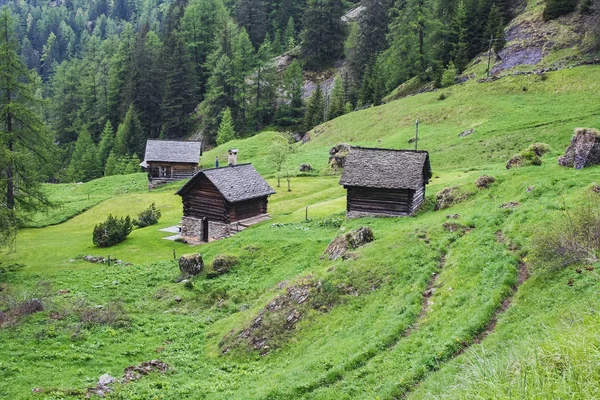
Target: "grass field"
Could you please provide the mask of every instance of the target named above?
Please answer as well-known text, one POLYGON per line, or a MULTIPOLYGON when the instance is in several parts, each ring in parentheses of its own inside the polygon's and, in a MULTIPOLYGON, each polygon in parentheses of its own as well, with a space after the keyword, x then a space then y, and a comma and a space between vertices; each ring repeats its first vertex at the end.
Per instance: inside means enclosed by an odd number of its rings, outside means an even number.
MULTIPOLYGON (((572 267, 555 273, 538 270, 529 257, 532 238, 566 211, 599 196, 591 191, 592 183, 600 183, 600 166, 579 171, 559 167, 555 159, 565 149, 576 126, 600 126, 600 67, 581 67, 550 74, 545 82, 533 77, 506 78, 489 84, 471 83, 450 88, 447 100, 438 100, 440 92, 423 94, 344 116, 315 129, 310 143, 296 146, 288 164, 311 163, 316 170, 314 176, 293 177, 291 193, 281 186, 269 201, 271 220, 252 227, 231 238, 195 247, 164 240, 160 228, 177 224, 182 214, 176 184, 148 194, 142 174, 50 188, 53 199, 72 199, 73 207, 55 213, 36 216, 37 225, 46 227, 20 230, 15 250, 1 253, 0 285, 8 292, 20 293, 45 280, 53 285, 45 310, 0 331, 0 398, 80 399, 104 372, 120 378, 125 367, 158 358, 171 367, 167 374, 150 374, 135 382, 115 385, 111 399, 394 399, 402 397, 428 399, 594 398, 600 395, 598 356, 598 281, 592 273, 577 274, 572 267), (344 220, 345 192, 327 166, 328 148, 339 142, 382 147, 407 148, 416 117, 420 119, 420 148, 430 151, 434 177, 427 190, 427 203, 415 218, 344 220), (264 355, 237 339, 268 304, 288 290, 308 282, 319 283, 314 299, 321 307, 297 306, 302 316, 293 329, 283 329, 276 319, 265 319, 271 348, 264 355), (92 247, 91 230, 109 214, 133 216, 154 201, 164 214, 158 225, 134 230, 126 241, 107 250, 92 247), (200 252, 209 265, 217 254, 233 255, 240 261, 229 273, 215 278, 204 272, 187 284, 175 283, 179 272, 172 251, 178 254, 200 252), (355 259, 332 261, 320 259, 328 243, 339 234, 366 224, 374 230, 375 241, 357 250, 355 259), (82 303, 105 308, 119 300, 128 318, 118 324, 84 323, 77 305, 82 303), (546 142, 553 148, 540 166, 505 170, 505 160, 534 142, 546 142), (448 186, 459 186, 470 197, 448 209, 433 211, 434 193, 448 186), (90 264, 78 258, 86 254, 116 257, 134 264, 129 266, 90 264), (483 173, 497 178, 489 189, 476 189, 474 182, 483 173), (514 293, 521 264, 527 264, 531 276, 514 293), (474 127, 476 133, 460 139, 459 132, 474 127), (460 225, 451 232, 443 226, 447 221, 460 225), (519 202, 518 208, 500 208, 507 202, 519 202), (428 287, 434 289, 425 303, 423 294, 428 287), (307 206, 310 221, 304 221, 307 206)), ((265 133, 205 152, 202 165, 208 166, 230 147, 240 148, 240 162, 251 162, 276 186, 275 171, 268 158, 268 148, 278 134, 265 133)))

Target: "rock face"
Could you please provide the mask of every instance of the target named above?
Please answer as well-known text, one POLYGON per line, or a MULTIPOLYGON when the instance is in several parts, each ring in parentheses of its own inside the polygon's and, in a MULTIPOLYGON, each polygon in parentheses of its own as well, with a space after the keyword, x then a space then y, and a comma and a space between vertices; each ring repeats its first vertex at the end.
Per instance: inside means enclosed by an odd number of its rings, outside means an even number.
POLYGON ((350 151, 351 147, 349 144, 339 143, 339 144, 331 148, 329 152, 329 163, 330 167, 336 170, 344 167, 345 161, 350 151))
POLYGON ((354 230, 353 230, 336 238, 332 241, 324 252, 324 256, 330 260, 336 260, 339 258, 344 256, 349 250, 357 248, 373 241, 374 237, 373 230, 367 226, 354 230))
POLYGON ((600 131, 595 129, 581 128, 577 128, 569 146, 566 150, 565 154, 558 159, 559 165, 567 167, 574 167, 577 169, 600 164, 600 131))
POLYGON ((202 255, 198 254, 193 254, 189 255, 184 255, 180 257, 179 262, 179 266, 182 276, 181 274, 180 280, 185 279, 198 274, 203 271, 204 265, 202 255))

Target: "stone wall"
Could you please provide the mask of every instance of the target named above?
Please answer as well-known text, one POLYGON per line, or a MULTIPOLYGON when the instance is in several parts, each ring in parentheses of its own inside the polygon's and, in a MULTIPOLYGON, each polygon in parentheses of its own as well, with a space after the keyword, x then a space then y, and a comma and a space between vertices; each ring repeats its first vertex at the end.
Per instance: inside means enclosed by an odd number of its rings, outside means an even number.
POLYGON ((192 239, 195 241, 201 241, 202 237, 202 220, 196 218, 183 216, 181 223, 181 236, 192 239))
POLYGON ((209 240, 216 240, 228 237, 236 233, 240 230, 237 222, 229 224, 217 222, 209 221, 209 240))

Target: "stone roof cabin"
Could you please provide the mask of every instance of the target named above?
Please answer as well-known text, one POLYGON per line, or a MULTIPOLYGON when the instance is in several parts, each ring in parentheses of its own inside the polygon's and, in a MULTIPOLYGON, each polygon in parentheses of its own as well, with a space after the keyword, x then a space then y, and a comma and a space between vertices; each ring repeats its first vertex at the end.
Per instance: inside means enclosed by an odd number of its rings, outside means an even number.
POLYGON ((176 193, 182 197, 183 207, 183 216, 181 224, 181 235, 193 241, 202 241, 206 242, 229 236, 253 224, 268 218, 267 207, 269 196, 275 193, 273 189, 256 170, 251 164, 241 164, 224 167, 201 170, 176 193))
POLYGON ((425 199, 425 188, 432 176, 428 152, 421 151, 352 147, 346 159, 340 183, 347 191, 347 214, 349 218, 365 216, 411 216, 425 199))
POLYGON ((151 189, 169 182, 191 178, 197 172, 198 166, 202 152, 202 141, 188 141, 166 140, 149 139, 146 144, 146 148, 144 160, 140 165, 148 172, 148 188, 151 189))

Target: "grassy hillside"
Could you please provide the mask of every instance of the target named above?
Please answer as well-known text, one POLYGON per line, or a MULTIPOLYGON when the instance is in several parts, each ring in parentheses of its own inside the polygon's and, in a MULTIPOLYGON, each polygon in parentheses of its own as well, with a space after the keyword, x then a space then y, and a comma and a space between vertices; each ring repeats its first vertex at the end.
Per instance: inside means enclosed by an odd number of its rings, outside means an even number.
MULTIPOLYGON (((125 367, 158 358, 171 366, 166 374, 153 373, 134 382, 115 385, 112 399, 253 399, 460 398, 594 398, 600 393, 597 361, 600 338, 597 333, 598 281, 593 273, 576 273, 573 268, 551 273, 538 270, 530 258, 531 239, 568 210, 599 196, 591 191, 592 183, 600 183, 600 166, 579 171, 558 167, 556 157, 566 148, 575 126, 600 126, 600 67, 582 67, 550 74, 545 81, 532 77, 507 78, 488 84, 471 83, 446 90, 446 100, 439 100, 441 92, 415 96, 339 118, 313 130, 309 144, 297 144, 289 164, 311 163, 318 171, 313 176, 293 177, 291 193, 280 187, 268 202, 272 220, 250 228, 231 238, 193 248, 161 239, 169 234, 156 229, 178 223, 182 207, 174 185, 156 192, 121 193, 56 226, 20 231, 15 252, 3 252, 0 276, 3 293, 28 291, 43 279, 53 286, 44 311, 24 318, 17 326, 0 328, 0 398, 81 398, 104 372, 120 378, 125 367), (328 148, 339 142, 384 147, 407 148, 417 117, 420 121, 420 148, 430 151, 434 175, 423 210, 415 218, 344 220, 345 192, 337 183, 338 179, 327 167, 328 148), (153 201, 164 213, 159 225, 133 231, 128 240, 110 249, 110 255, 134 263, 126 267, 89 264, 76 256, 109 254, 91 246, 91 229, 109 213, 134 215, 153 201), (361 248, 349 260, 325 261, 320 255, 335 236, 366 224, 374 230, 375 241, 361 248), (208 269, 187 284, 176 283, 178 272, 172 252, 202 252, 208 269), (553 151, 542 158, 542 166, 505 170, 505 160, 534 142, 547 142, 553 151), (448 209, 433 211, 433 194, 448 186, 458 186, 469 197, 448 209), (228 274, 213 278, 209 265, 218 254, 234 255, 240 261, 228 274), (83 311, 112 309, 118 301, 126 314, 118 321, 89 321, 83 311), (273 305, 290 294, 307 290, 308 300, 281 309, 273 305), (485 173, 497 179, 488 189, 476 189, 474 181, 485 173), (265 339, 262 348, 253 349, 252 338, 265 339), (458 133, 474 127, 474 134, 460 139, 458 133), (301 315, 293 326, 285 325, 290 315, 301 315), (520 203, 514 208, 500 207, 509 202, 520 203), (307 205, 310 221, 304 221, 307 205)), ((229 147, 240 148, 240 162, 253 162, 275 187, 275 169, 268 159, 268 148, 278 134, 266 133, 205 152, 202 163, 209 165, 229 147)), ((95 183, 110 193, 119 184, 102 180, 95 183)), ((57 197, 70 186, 55 187, 57 197)))

